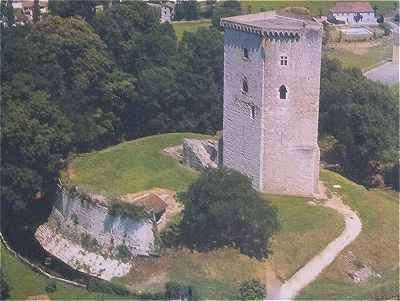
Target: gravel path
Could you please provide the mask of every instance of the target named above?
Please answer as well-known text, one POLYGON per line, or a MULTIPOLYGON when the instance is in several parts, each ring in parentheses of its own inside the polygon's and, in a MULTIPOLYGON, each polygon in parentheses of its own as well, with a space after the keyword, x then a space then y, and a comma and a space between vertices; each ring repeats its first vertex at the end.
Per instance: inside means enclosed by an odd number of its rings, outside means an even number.
POLYGON ((324 206, 331 208, 343 215, 345 220, 345 228, 341 235, 331 242, 330 242, 326 248, 313 258, 282 285, 280 289, 273 295, 268 298, 272 299, 281 299, 288 300, 292 299, 304 288, 314 280, 323 270, 325 268, 330 265, 339 253, 357 237, 361 231, 362 227, 361 221, 355 212, 351 208, 344 204, 340 198, 334 196, 333 198, 325 202, 324 206))

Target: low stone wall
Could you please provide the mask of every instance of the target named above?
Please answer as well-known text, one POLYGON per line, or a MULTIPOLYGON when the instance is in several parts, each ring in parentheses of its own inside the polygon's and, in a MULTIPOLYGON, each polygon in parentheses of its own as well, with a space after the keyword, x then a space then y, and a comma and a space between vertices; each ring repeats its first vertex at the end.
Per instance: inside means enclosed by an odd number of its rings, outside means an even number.
POLYGON ((39 227, 35 235, 43 248, 69 265, 81 271, 109 281, 113 277, 122 276, 128 273, 133 264, 132 259, 138 255, 150 255, 158 251, 156 243, 156 225, 148 218, 134 218, 129 216, 112 214, 109 208, 100 203, 85 197, 75 191, 61 187, 58 194, 57 199, 47 222, 39 227))

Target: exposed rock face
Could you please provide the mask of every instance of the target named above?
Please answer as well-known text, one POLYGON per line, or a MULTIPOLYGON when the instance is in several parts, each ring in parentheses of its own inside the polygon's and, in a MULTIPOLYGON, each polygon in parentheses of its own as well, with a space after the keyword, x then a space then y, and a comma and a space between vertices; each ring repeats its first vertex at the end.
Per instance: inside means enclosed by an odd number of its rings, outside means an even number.
POLYGON ((35 235, 37 239, 46 250, 69 265, 79 270, 107 280, 128 273, 132 265, 131 261, 134 256, 141 255, 150 255, 158 250, 155 241, 155 224, 149 218, 135 218, 130 216, 113 213, 98 200, 89 200, 78 193, 63 188, 59 191, 57 199, 47 222, 39 227, 35 235))
POLYGON ((217 168, 217 162, 218 158, 217 153, 217 141, 209 139, 210 140, 185 139, 183 145, 183 163, 188 166, 195 169, 200 171, 209 168, 217 168))

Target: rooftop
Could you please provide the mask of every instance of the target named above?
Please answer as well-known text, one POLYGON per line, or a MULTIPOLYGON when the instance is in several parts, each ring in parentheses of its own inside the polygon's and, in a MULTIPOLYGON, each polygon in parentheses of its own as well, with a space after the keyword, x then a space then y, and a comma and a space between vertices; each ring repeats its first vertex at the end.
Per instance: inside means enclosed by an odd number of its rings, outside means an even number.
POLYGON ((153 193, 146 193, 146 194, 131 200, 131 203, 138 207, 143 208, 145 212, 161 213, 165 211, 168 206, 160 197, 153 193))
POLYGON ((336 2, 335 6, 331 11, 335 13, 355 13, 360 12, 358 13, 372 12, 374 11, 372 7, 369 2, 350 2, 342 1, 340 2, 336 2))
POLYGON ((294 10, 283 10, 285 11, 274 12, 276 11, 263 12, 254 14, 242 15, 231 17, 221 19, 221 24, 224 25, 224 23, 234 23, 244 25, 252 26, 258 29, 300 29, 304 27, 304 25, 315 25, 319 23, 308 15, 302 14, 296 14, 294 10))

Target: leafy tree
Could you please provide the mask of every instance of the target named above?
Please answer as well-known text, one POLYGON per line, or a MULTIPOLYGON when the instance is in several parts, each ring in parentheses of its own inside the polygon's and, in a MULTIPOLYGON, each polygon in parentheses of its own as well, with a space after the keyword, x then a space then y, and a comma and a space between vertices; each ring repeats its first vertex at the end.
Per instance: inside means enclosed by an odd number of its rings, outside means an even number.
POLYGON ((190 247, 200 250, 209 250, 225 246, 239 248, 242 253, 260 259, 269 255, 268 242, 271 236, 277 228, 277 217, 275 211, 254 189, 249 178, 236 171, 224 168, 209 170, 203 173, 197 181, 191 185, 187 193, 181 195, 185 206, 182 223, 184 243, 190 247))
POLYGON ((179 89, 176 101, 178 105, 182 103, 185 109, 185 113, 181 121, 181 127, 195 131, 209 132, 210 133, 222 128, 223 76, 223 36, 216 29, 207 29, 203 28, 194 33, 186 32, 179 46, 178 50, 180 61, 178 68, 177 81, 179 89))
POLYGON ((10 288, 6 278, 5 274, 2 269, 1 267, 0 270, 0 294, 1 300, 5 300, 10 297, 9 292, 10 288))
POLYGON ((85 20, 89 21, 95 16, 96 12, 96 5, 101 3, 103 1, 91 0, 76 0, 72 1, 68 0, 49 0, 48 6, 51 14, 63 17, 80 16, 85 20))
POLYGON ((253 280, 246 281, 240 284, 240 295, 242 300, 264 300, 266 296, 266 289, 265 284, 261 283, 260 281, 256 279, 251 279, 253 280))
POLYGON ((7 25, 8 27, 12 27, 15 23, 15 18, 13 4, 13 0, 7 0, 6 11, 6 19, 7 25))
POLYGON ((36 23, 39 21, 41 12, 40 9, 40 7, 39 0, 34 0, 33 7, 33 22, 36 23))
POLYGON ((324 58, 322 63, 321 80, 320 111, 319 129, 320 136, 331 135, 336 137, 339 148, 343 149, 344 157, 342 164, 344 175, 367 185, 368 165, 369 161, 392 162, 397 160, 396 150, 398 143, 398 135, 399 107, 394 95, 386 86, 369 80, 362 75, 361 71, 356 69, 346 70, 342 68, 338 62, 324 58))
POLYGON ((228 17, 238 15, 242 14, 241 13, 241 6, 240 1, 234 0, 227 0, 220 3, 223 3, 219 6, 217 8, 214 12, 214 14, 212 18, 212 25, 216 28, 220 28, 220 19, 224 17, 228 17))

